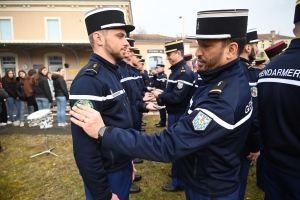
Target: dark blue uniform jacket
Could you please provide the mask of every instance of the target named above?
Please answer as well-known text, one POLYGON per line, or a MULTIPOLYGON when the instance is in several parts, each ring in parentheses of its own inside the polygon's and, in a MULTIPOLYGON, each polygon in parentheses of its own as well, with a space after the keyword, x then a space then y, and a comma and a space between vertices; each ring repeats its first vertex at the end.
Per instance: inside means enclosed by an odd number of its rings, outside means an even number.
POLYGON ((300 106, 299 102, 300 98, 300 39, 293 39, 288 48, 282 55, 271 61, 259 75, 258 85, 259 97, 258 99, 259 107, 261 132, 262 134, 265 150, 264 155, 265 161, 271 166, 286 174, 300 178, 300 135, 299 120, 300 106))
POLYGON ((240 56, 240 60, 239 64, 242 69, 244 73, 244 74, 249 82, 250 90, 252 98, 253 105, 252 122, 250 130, 249 130, 246 149, 246 154, 248 154, 244 156, 248 156, 250 152, 254 153, 259 151, 261 147, 262 143, 262 140, 259 128, 258 115, 258 92, 257 87, 258 75, 261 71, 261 70, 251 67, 251 62, 241 57, 240 56))
POLYGON ((247 80, 238 64, 239 60, 237 59, 227 64, 210 72, 201 72, 201 76, 203 80, 202 86, 198 88, 194 95, 188 110, 171 128, 163 130, 160 134, 142 134, 132 129, 125 130, 118 128, 110 129, 104 133, 102 145, 107 148, 111 148, 132 156, 156 161, 165 162, 175 161, 180 176, 187 185, 197 192, 206 196, 217 197, 228 195, 236 191, 239 186, 239 174, 241 165, 240 156, 247 137, 247 133, 251 123, 252 105, 249 85, 247 80), (214 87, 227 81, 227 83, 220 95, 214 93, 210 93, 214 87))
MULTIPOLYGON (((121 76, 118 71, 118 67, 110 63, 98 55, 93 53, 87 66, 83 67, 73 81, 70 91, 70 103, 72 108, 77 99, 83 99, 91 101, 95 110, 99 111, 102 115, 104 122, 112 126, 121 126, 124 128, 131 128, 133 125, 130 106, 127 96, 120 82, 121 76), (97 73, 90 71, 85 71, 88 67, 95 64, 101 65, 97 73)), ((75 160, 84 182, 88 188, 94 199, 103 199, 110 191, 107 181, 106 174, 121 169, 131 161, 132 157, 107 148, 101 147, 97 141, 89 137, 82 128, 72 123, 71 126, 73 141, 73 147, 75 160)))
POLYGON ((154 82, 154 87, 157 89, 165 90, 166 89, 167 81, 167 75, 163 72, 162 72, 158 74, 157 77, 155 84, 154 82))
POLYGON ((165 104, 168 113, 174 115, 180 115, 184 114, 184 113, 187 108, 189 104, 189 102, 194 93, 195 89, 193 86, 193 83, 195 79, 193 72, 183 59, 177 63, 169 68, 171 69, 171 73, 168 80, 167 87, 164 91, 165 92, 161 93, 160 98, 165 104))

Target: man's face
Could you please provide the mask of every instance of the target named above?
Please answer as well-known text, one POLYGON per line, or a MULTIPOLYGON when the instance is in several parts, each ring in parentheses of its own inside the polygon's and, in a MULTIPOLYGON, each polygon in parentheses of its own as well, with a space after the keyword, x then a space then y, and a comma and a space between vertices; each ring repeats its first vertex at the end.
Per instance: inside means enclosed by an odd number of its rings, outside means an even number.
POLYGON ((255 60, 256 59, 256 55, 258 51, 258 48, 257 43, 252 44, 250 45, 251 47, 251 51, 249 57, 250 60, 255 60))
POLYGON ((126 39, 126 34, 125 30, 121 29, 109 29, 104 37, 105 40, 104 45, 105 51, 109 54, 116 60, 120 60, 124 58, 129 45, 128 41, 126 39))
POLYGON ((133 65, 136 67, 139 66, 140 62, 140 59, 135 55, 133 55, 132 57, 132 61, 131 59, 133 65))
POLYGON ((181 59, 179 54, 181 54, 177 51, 172 52, 168 53, 167 54, 167 59, 171 65, 173 65, 179 62, 181 59))
POLYGON ((156 69, 157 73, 160 73, 164 71, 164 67, 157 66, 159 67, 156 69))
POLYGON ((198 40, 198 48, 196 52, 196 56, 198 60, 198 70, 203 71, 210 71, 216 68, 225 64, 226 64, 226 59, 224 55, 224 49, 223 45, 222 40, 198 40))

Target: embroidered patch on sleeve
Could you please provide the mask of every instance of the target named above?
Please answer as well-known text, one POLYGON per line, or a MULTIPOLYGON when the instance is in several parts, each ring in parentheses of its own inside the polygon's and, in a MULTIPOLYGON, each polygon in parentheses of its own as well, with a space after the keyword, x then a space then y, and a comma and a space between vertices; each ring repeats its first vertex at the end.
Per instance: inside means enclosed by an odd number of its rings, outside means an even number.
POLYGON ((74 104, 75 107, 77 104, 79 104, 92 108, 94 108, 93 103, 89 100, 83 99, 79 99, 81 100, 77 100, 74 104))
POLYGON ((205 131, 206 129, 209 125, 212 120, 212 118, 211 118, 207 115, 201 111, 199 111, 197 115, 195 117, 192 122, 194 130, 197 131, 205 131))
POLYGON ((178 89, 182 89, 183 87, 183 82, 179 82, 178 80, 177 87, 178 89))

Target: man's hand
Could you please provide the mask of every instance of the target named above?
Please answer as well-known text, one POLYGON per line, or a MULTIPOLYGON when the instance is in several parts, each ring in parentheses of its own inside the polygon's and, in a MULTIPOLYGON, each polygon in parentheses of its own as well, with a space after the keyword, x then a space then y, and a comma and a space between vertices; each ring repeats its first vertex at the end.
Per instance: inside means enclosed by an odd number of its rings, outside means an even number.
POLYGON ((150 87, 148 85, 147 89, 148 91, 152 91, 156 89, 152 87, 150 87))
POLYGON ((112 197, 111 200, 120 200, 116 194, 112 193, 112 197))
POLYGON ((71 121, 77 125, 83 128, 84 131, 91 137, 97 139, 98 137, 98 132, 100 129, 101 128, 105 126, 105 125, 99 112, 89 107, 81 105, 82 104, 78 104, 75 106, 73 106, 71 111, 70 112, 71 116, 71 121))
POLYGON ((151 93, 147 92, 146 91, 144 98, 143 96, 143 100, 144 102, 152 100, 154 97, 151 93))
POLYGON ((158 90, 154 90, 156 91, 152 91, 152 93, 156 99, 157 98, 159 97, 157 96, 163 92, 161 89, 160 91, 158 90))
POLYGON ((260 151, 256 152, 257 153, 250 152, 249 156, 247 156, 247 159, 253 161, 255 161, 255 163, 260 154, 260 151))
POLYGON ((133 171, 132 174, 132 182, 133 182, 135 178, 135 174, 137 171, 134 166, 133 160, 132 162, 133 171))
POLYGON ((157 111, 161 109, 165 108, 165 106, 159 107, 161 108, 157 108, 153 107, 156 105, 152 103, 148 103, 146 107, 147 110, 156 111, 157 111))

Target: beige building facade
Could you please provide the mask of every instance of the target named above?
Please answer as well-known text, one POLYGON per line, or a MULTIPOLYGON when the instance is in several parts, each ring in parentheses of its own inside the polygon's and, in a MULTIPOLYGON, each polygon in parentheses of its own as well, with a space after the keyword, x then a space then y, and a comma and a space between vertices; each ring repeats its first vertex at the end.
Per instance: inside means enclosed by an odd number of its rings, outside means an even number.
POLYGON ((12 1, 0 0, 0 73, 2 77, 7 69, 11 69, 16 73, 22 69, 26 71, 32 68, 37 68, 41 65, 46 66, 49 71, 56 71, 57 67, 66 67, 66 80, 73 80, 78 72, 87 62, 92 52, 88 39, 84 18, 84 14, 88 11, 95 8, 103 6, 118 6, 124 10, 127 25, 128 24, 133 24, 133 20, 130 0, 125 0, 107 1, 99 0, 95 1, 91 0, 83 1, 59 1, 55 0, 47 1, 12 1))

